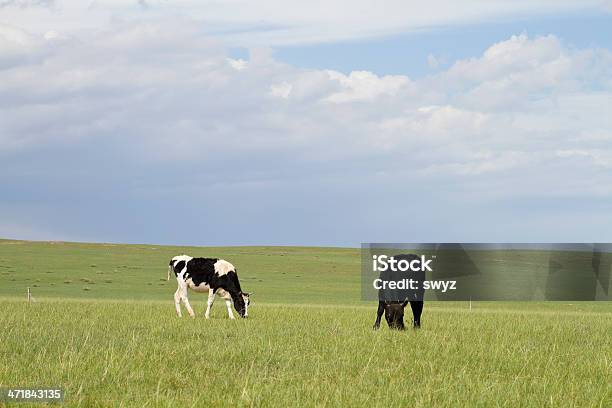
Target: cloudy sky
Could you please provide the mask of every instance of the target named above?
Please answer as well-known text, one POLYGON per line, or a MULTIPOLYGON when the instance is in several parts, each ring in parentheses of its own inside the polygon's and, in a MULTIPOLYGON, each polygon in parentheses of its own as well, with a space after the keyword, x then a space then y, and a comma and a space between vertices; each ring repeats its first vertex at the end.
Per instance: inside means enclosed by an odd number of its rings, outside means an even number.
POLYGON ((0 238, 212 245, 296 244, 357 246, 362 242, 585 242, 612 241, 612 2, 591 0, 495 1, 328 1, 294 2, 275 0, 248 1, 0 0, 0 238))

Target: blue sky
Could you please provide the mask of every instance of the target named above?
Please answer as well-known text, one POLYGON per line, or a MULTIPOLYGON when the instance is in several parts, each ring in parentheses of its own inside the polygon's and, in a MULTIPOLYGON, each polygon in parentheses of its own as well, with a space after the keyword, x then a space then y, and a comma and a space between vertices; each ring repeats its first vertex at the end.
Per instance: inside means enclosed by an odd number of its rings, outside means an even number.
POLYGON ((465 1, 432 0, 428 2, 383 1, 374 8, 367 2, 340 0, 315 7, 310 3, 264 0, 256 4, 246 1, 136 1, 8 0, 0 3, 0 238, 207 245, 325 245, 358 246, 362 242, 610 242, 612 219, 612 4, 604 1, 465 1))

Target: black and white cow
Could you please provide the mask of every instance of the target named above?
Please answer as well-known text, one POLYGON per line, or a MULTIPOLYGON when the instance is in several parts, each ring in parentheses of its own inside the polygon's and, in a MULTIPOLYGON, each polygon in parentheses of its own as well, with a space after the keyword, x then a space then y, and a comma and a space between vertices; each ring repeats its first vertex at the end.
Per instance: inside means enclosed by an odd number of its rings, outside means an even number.
POLYGON ((171 259, 168 269, 168 281, 171 271, 175 274, 178 284, 174 297, 177 316, 182 317, 180 303, 182 301, 190 316, 195 318, 195 314, 189 303, 187 293, 189 289, 198 292, 208 293, 207 309, 205 315, 208 320, 216 294, 225 299, 227 309, 230 319, 235 319, 231 309, 232 302, 240 317, 248 317, 249 293, 242 292, 235 267, 225 260, 213 258, 196 258, 186 255, 179 255, 171 259))

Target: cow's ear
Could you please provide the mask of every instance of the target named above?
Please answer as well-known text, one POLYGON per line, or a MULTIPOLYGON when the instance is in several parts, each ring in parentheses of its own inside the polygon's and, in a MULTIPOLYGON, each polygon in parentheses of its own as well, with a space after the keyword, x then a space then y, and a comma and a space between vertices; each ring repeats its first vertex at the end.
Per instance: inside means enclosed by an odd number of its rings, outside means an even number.
POLYGON ((247 297, 251 296, 252 294, 253 293, 243 292, 242 294, 247 297))

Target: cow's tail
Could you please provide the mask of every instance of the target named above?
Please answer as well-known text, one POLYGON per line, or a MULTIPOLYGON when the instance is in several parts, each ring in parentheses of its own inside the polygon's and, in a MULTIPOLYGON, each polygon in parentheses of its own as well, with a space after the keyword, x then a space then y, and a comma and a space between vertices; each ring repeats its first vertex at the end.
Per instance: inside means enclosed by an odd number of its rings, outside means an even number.
POLYGON ((172 270, 172 265, 171 263, 168 267, 167 274, 167 280, 168 282, 170 278, 170 274, 172 270))

